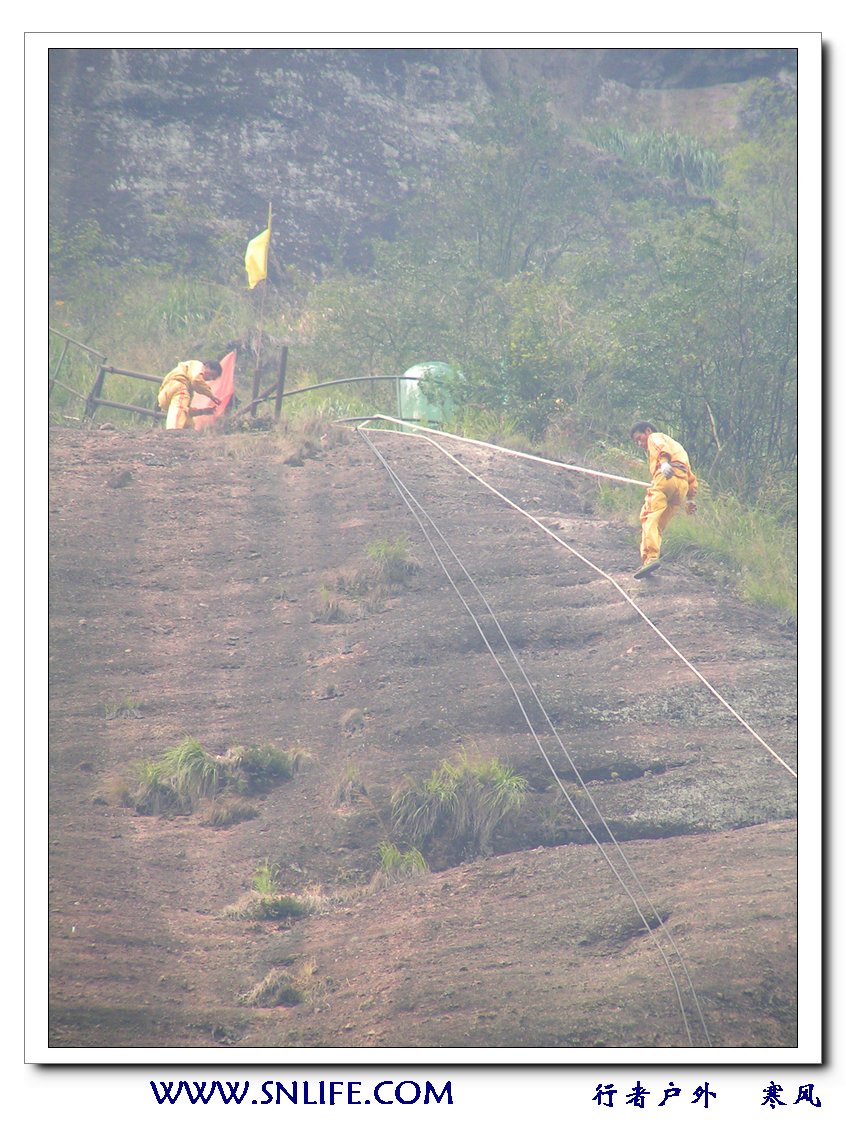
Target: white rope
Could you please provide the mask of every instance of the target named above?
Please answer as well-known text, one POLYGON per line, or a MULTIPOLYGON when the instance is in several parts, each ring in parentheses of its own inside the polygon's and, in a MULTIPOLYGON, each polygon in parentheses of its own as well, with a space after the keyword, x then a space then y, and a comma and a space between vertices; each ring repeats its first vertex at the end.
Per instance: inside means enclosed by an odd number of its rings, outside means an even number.
MULTIPOLYGON (((431 443, 463 470, 512 508, 527 518, 612 585, 644 621, 668 647, 690 670, 709 691, 770 755, 794 778, 798 778, 797 774, 737 712, 696 668, 674 645, 626 592, 616 580, 590 561, 526 510, 522 508, 476 473, 428 435, 419 436, 405 433, 404 438, 422 438, 431 443)), ((435 433, 431 428, 420 428, 435 433)), ((388 418, 381 415, 372 418, 388 418)), ((478 440, 463 440, 474 443, 478 440)), ((492 448, 504 450, 508 448, 492 448)), ((449 435, 454 438, 462 437, 449 435)))
MULTIPOLYGON (((490 443, 394 418, 386 415, 377 414, 355 420, 364 423, 374 420, 380 420, 399 424, 402 428, 410 427, 416 430, 449 438, 516 457, 563 469, 633 485, 648 489, 652 483, 569 464, 490 443)), ((337 423, 353 422, 353 419, 339 419, 337 423)))
POLYGON ((688 1039, 693 1046, 693 1040, 679 985, 667 956, 636 898, 568 793, 547 754, 514 684, 492 647, 479 620, 461 593, 414 507, 424 515, 478 595, 500 634, 510 655, 536 702, 550 730, 564 754, 582 789, 588 797, 610 839, 638 886, 659 926, 667 935, 683 970, 695 1004, 707 1044, 711 1045, 708 1029, 688 970, 670 930, 649 897, 621 847, 595 802, 575 763, 567 750, 489 603, 432 518, 401 480, 362 429, 356 429, 380 461, 414 517, 454 591, 472 619, 487 649, 511 689, 533 738, 559 788, 579 821, 595 844, 632 903, 664 962, 672 980, 688 1039))

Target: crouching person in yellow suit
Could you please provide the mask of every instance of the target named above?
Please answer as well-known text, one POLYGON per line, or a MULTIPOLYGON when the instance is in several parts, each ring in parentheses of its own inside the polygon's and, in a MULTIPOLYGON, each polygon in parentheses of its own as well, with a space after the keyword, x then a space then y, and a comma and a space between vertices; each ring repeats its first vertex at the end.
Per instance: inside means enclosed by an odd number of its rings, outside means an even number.
POLYGON ((191 360, 180 363, 165 376, 159 390, 157 400, 160 408, 167 411, 166 429, 184 429, 189 427, 191 422, 190 407, 192 395, 196 392, 208 396, 217 406, 220 402, 206 380, 218 378, 222 372, 220 362, 191 360))
POLYGON ((640 515, 642 528, 641 549, 641 566, 634 574, 634 578, 640 579, 654 572, 661 565, 659 560, 662 535, 669 522, 684 507, 691 515, 697 509, 694 500, 698 486, 696 478, 691 469, 688 456, 684 448, 670 437, 657 431, 650 423, 642 421, 634 424, 631 430, 631 436, 635 443, 647 452, 652 483, 648 489, 640 515))

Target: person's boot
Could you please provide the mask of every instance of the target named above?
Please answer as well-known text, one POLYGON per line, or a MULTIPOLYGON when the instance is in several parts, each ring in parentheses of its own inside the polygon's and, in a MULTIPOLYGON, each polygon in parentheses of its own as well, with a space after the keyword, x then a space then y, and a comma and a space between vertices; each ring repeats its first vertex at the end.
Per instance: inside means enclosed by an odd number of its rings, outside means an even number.
POLYGON ((641 579, 656 571, 660 566, 660 561, 656 559, 647 563, 642 565, 633 575, 635 579, 641 579))

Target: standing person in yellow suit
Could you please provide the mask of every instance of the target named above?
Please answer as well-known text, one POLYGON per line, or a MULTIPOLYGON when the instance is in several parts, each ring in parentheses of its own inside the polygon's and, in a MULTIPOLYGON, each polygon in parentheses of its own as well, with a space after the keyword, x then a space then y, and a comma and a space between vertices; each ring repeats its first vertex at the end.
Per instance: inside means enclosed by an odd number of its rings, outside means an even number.
POLYGON ((160 409, 167 411, 166 429, 185 429, 191 426, 190 405, 192 395, 196 392, 208 396, 217 406, 220 402, 206 380, 219 378, 222 370, 219 362, 191 360, 180 363, 165 376, 160 387, 157 398, 160 409))
POLYGON ((694 499, 699 485, 690 467, 690 461, 684 448, 670 437, 656 430, 649 422, 639 421, 631 429, 631 436, 635 443, 647 452, 652 483, 648 489, 640 515, 642 527, 641 549, 641 566, 634 574, 634 578, 640 579, 654 572, 660 565, 659 557, 663 530, 684 505, 689 515, 697 511, 694 499))

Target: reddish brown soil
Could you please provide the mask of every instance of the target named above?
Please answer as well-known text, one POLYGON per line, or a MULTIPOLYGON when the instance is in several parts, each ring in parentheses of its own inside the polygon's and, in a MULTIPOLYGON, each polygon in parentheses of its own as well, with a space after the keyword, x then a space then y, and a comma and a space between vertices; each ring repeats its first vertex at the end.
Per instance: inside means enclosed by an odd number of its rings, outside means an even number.
MULTIPOLYGON (((706 1044, 690 983, 715 1047, 789 1047, 797 1044, 796 781, 705 689, 605 580, 427 444, 380 432, 373 440, 437 524, 493 609, 561 739, 540 728, 543 749, 594 830, 607 839, 564 753, 566 748, 623 851, 591 841, 557 786, 511 689, 384 469, 360 435, 333 428, 308 458, 292 458, 292 440, 271 434, 221 436, 69 429, 50 433, 49 1037, 51 1047, 662 1047, 706 1044), (428 861, 449 867, 391 885, 376 881, 379 842, 390 836, 390 793, 462 754, 506 761, 530 781, 524 809, 495 835, 490 856, 465 859, 436 845, 428 861), (257 799, 259 817, 222 830, 203 825, 204 809, 171 818, 142 815, 116 802, 115 778, 188 736, 218 755, 234 745, 270 742, 309 753, 296 776, 257 799), (292 923, 240 920, 226 916, 264 860, 277 865, 283 891, 317 895, 318 912, 292 923), (403 583, 355 598, 337 590, 368 568, 368 544, 407 533, 418 569, 403 583), (244 996, 274 969, 284 969, 300 987, 302 1002, 266 1007, 247 1006, 244 996), (643 907, 647 894, 669 930, 647 932, 617 874, 643 907), (337 621, 326 622, 327 597, 338 602, 337 621)), ((796 648, 794 634, 772 614, 745 604, 702 562, 669 561, 651 581, 634 582, 635 533, 594 513, 590 481, 548 468, 454 445, 461 458, 620 582, 671 640, 778 754, 796 768, 796 648)), ((520 678, 472 587, 457 582, 510 677, 520 678)))

